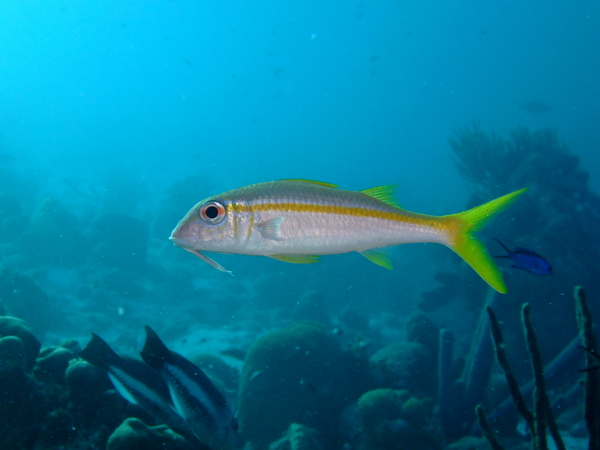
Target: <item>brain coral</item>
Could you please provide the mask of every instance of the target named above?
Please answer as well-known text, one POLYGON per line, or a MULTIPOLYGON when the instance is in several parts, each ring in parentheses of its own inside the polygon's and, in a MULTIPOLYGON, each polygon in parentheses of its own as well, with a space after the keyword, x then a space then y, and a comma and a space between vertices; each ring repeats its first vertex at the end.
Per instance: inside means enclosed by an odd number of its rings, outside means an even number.
POLYGON ((338 437, 338 425, 342 409, 346 403, 355 400, 347 398, 348 383, 345 374, 342 350, 337 340, 320 325, 308 322, 298 322, 284 329, 276 330, 256 340, 249 350, 241 377, 238 415, 240 430, 244 438, 260 450, 268 448, 270 443, 280 438, 293 422, 316 429, 321 436, 327 448, 335 448, 338 437))

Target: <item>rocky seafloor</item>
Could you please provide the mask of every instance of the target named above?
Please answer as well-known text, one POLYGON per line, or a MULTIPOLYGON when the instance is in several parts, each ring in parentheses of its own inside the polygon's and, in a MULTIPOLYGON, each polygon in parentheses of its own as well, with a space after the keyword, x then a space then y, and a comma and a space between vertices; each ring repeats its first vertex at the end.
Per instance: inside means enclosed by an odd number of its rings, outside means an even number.
MULTIPOLYGON (((438 330, 424 314, 416 314, 406 323, 407 339, 368 354, 360 344, 344 343, 336 333, 315 322, 301 321, 263 335, 254 341, 245 354, 236 355, 239 365, 228 363, 225 355, 196 354, 190 357, 236 405, 239 431, 247 449, 265 450, 302 449, 338 449, 377 450, 410 448, 423 450, 462 449, 486 449, 490 444, 476 432, 463 432, 451 439, 444 427, 438 403, 438 330)), ((96 449, 119 450, 142 449, 191 449, 200 447, 161 424, 139 407, 129 403, 117 393, 105 372, 80 359, 81 343, 67 339, 59 345, 43 348, 24 321, 10 316, 0 316, 0 437, 3 449, 96 449)), ((561 425, 571 448, 581 448, 586 440, 578 407, 563 416, 561 425)), ((530 448, 529 437, 517 433, 517 420, 502 430, 505 448, 530 448)), ((489 389, 493 392, 495 383, 492 379, 489 389)))

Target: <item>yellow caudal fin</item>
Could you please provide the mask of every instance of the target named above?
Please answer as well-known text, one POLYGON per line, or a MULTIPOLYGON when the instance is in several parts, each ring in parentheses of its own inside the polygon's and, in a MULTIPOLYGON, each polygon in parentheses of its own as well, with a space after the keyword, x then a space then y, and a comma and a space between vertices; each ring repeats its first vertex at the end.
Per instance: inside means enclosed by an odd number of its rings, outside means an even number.
POLYGON ((501 293, 507 292, 501 273, 482 242, 473 234, 483 228, 490 219, 507 208, 520 196, 527 190, 521 189, 464 212, 444 217, 456 224, 449 241, 449 246, 460 256, 494 289, 501 293))

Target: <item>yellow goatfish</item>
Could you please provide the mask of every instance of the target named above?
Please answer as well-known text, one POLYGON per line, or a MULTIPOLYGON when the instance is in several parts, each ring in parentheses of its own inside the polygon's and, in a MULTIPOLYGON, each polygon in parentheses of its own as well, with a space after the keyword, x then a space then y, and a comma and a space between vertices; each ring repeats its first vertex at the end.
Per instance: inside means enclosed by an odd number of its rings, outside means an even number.
POLYGON ((174 244, 192 253, 219 270, 229 272, 200 251, 266 256, 291 263, 315 263, 320 255, 338 254, 356 251, 375 263, 388 269, 393 269, 387 247, 408 243, 438 243, 447 246, 459 255, 492 287, 503 294, 507 291, 501 274, 482 243, 473 234, 484 226, 493 216, 506 208, 527 189, 521 189, 464 212, 445 216, 431 216, 407 211, 400 208, 395 199, 395 186, 382 186, 357 192, 337 189, 335 185, 307 180, 281 180, 250 185, 207 198, 194 206, 177 225, 169 238, 174 244))

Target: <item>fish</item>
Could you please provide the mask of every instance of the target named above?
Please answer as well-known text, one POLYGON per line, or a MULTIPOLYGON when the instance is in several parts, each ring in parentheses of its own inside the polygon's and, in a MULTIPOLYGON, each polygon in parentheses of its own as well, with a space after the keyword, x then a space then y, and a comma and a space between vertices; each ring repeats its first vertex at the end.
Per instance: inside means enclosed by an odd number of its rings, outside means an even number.
POLYGON ((184 357, 168 349, 154 330, 150 326, 145 326, 146 338, 145 344, 140 354, 145 363, 160 374, 166 382, 177 412, 183 417, 198 440, 212 450, 233 450, 240 447, 240 440, 237 431, 237 423, 234 412, 223 395, 214 385, 203 371, 184 357))
POLYGON ((553 269, 550 263, 538 254, 530 250, 520 247, 516 247, 514 251, 509 250, 502 242, 495 238, 494 238, 498 243, 507 253, 506 255, 494 256, 496 258, 504 258, 511 259, 513 263, 511 266, 533 274, 543 276, 553 274, 553 269))
POLYGON ((185 420, 175 411, 167 385, 161 376, 142 361, 131 358, 120 357, 98 334, 92 333, 92 338, 85 348, 79 353, 80 357, 89 363, 107 372, 109 378, 117 391, 129 402, 139 406, 161 422, 167 425, 173 430, 188 436, 193 435, 185 420))
POLYGON ((395 199, 396 185, 389 185, 358 191, 343 190, 332 184, 308 180, 288 179, 249 185, 207 198, 194 205, 179 222, 169 238, 175 245, 191 253, 220 271, 232 273, 202 252, 216 252, 229 254, 260 255, 291 263, 316 263, 319 256, 352 252, 358 252, 376 264, 392 270, 390 246, 409 243, 438 243, 447 246, 459 255, 497 292, 507 293, 501 273, 481 241, 474 236, 493 216, 504 210, 527 190, 521 189, 464 212, 445 216, 432 216, 408 211, 401 208, 395 199))

